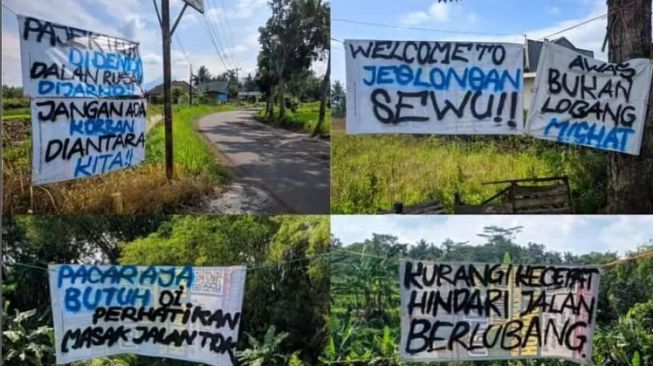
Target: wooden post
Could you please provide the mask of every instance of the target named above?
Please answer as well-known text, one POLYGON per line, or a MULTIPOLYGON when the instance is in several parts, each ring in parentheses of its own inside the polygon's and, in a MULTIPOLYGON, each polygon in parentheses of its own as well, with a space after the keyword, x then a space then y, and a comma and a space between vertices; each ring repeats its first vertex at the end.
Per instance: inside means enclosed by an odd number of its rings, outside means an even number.
POLYGON ((123 214, 124 212, 124 207, 123 200, 121 192, 117 192, 112 194, 111 195, 112 201, 115 215, 116 214, 123 214))

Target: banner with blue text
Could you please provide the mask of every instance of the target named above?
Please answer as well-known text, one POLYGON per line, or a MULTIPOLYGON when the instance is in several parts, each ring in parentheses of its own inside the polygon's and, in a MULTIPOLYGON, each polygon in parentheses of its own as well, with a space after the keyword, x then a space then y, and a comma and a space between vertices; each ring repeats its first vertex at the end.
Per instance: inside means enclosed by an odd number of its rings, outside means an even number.
POLYGON ((348 134, 371 133, 450 134, 521 134, 523 130, 523 46, 518 44, 465 42, 350 40, 345 42, 347 85, 347 111, 346 128, 348 134))
POLYGON ((639 155, 647 109, 653 69, 653 59, 635 59, 620 63, 608 63, 590 58, 582 54, 550 42, 545 42, 542 49, 535 82, 535 91, 527 123, 527 134, 538 138, 634 155, 639 155))
POLYGON ((60 364, 125 353, 193 361, 218 366, 236 365, 235 355, 242 308, 246 271, 245 267, 141 266, 129 265, 62 265, 49 265, 49 280, 56 347, 56 363, 60 364))
POLYGON ((94 32, 31 17, 18 16, 20 36, 21 60, 24 95, 32 98, 43 97, 65 97, 110 98, 132 96, 143 96, 143 65, 139 52, 139 44, 132 41, 100 34, 94 32))
POLYGON ((145 155, 146 99, 99 99, 77 98, 36 98, 31 101, 32 134, 33 138, 32 181, 35 185, 99 175, 133 166, 143 162, 145 155))
POLYGON ((401 332, 400 355, 403 361, 420 362, 474 361, 531 358, 549 358, 564 359, 578 363, 591 362, 593 332, 595 327, 600 273, 598 267, 584 266, 489 264, 469 263, 446 263, 411 260, 400 262, 401 312, 401 332))

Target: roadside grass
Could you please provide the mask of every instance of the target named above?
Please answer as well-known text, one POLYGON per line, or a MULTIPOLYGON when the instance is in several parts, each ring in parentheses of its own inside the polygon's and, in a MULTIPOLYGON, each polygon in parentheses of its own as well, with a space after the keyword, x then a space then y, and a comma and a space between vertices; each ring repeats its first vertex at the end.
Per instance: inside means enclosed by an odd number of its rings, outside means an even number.
POLYGON ((28 108, 13 108, 11 109, 3 110, 2 115, 2 120, 5 121, 10 121, 24 119, 29 119, 31 114, 30 113, 30 109, 28 108))
POLYGON ((146 160, 142 165, 90 178, 31 187, 31 135, 28 119, 3 122, 5 148, 3 157, 4 199, 3 212, 8 215, 29 213, 88 214, 99 214, 120 213, 124 214, 169 213, 191 210, 207 194, 211 193, 215 186, 225 182, 228 178, 228 170, 218 164, 212 152, 193 127, 195 120, 204 115, 234 108, 230 106, 176 106, 173 112, 173 125, 175 168, 175 179, 169 183, 165 177, 164 154, 164 123, 158 123, 146 137, 146 160))
MULTIPOLYGON (((318 121, 319 114, 320 102, 302 103, 295 113, 288 109, 286 109, 286 115, 284 119, 280 120, 277 118, 279 111, 277 106, 274 107, 274 118, 264 118, 265 111, 264 107, 259 111, 258 116, 259 120, 272 125, 275 126, 297 131, 301 131, 307 133, 312 133, 318 121)), ((331 117, 331 109, 327 106, 325 113, 325 119, 320 129, 319 134, 324 135, 330 135, 332 118, 331 117)))
POLYGON ((483 185, 482 182, 507 179, 543 177, 566 175, 570 178, 575 211, 579 213, 598 213, 606 201, 606 169, 605 154, 587 149, 516 136, 500 137, 479 136, 469 137, 448 137, 397 135, 345 135, 343 120, 336 120, 332 138, 331 183, 332 213, 339 214, 389 212, 395 202, 402 202, 407 205, 415 204, 431 199, 439 199, 449 211, 453 212, 455 193, 459 192, 465 203, 478 204, 497 193, 503 186, 483 185))

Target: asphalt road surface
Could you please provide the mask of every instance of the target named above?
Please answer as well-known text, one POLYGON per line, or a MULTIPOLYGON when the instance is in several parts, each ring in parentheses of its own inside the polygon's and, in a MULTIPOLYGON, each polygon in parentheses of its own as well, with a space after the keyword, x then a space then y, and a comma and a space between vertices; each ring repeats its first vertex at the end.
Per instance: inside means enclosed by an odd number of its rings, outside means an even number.
POLYGON ((329 214, 330 181, 329 166, 329 145, 327 141, 302 134, 272 127, 256 121, 253 117, 256 112, 251 110, 241 110, 213 114, 200 119, 196 127, 213 143, 228 165, 234 169, 241 184, 251 184, 267 191, 278 201, 279 213, 318 214, 329 214))

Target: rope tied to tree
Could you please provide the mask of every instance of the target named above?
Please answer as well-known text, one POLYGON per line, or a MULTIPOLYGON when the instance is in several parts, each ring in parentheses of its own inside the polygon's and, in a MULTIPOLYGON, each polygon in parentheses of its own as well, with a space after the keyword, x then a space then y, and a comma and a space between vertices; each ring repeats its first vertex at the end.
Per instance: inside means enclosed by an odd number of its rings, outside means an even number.
MULTIPOLYGON (((608 19, 608 24, 606 30, 606 34, 601 48, 602 52, 605 52, 605 48, 608 43, 611 34, 614 28, 615 23, 620 20, 624 29, 627 30, 629 29, 628 23, 626 21, 626 11, 632 10, 630 9, 635 6, 636 0, 631 0, 631 2, 622 6, 616 5, 609 6, 608 19)), ((611 42, 610 46, 612 51, 613 44, 611 42)))

